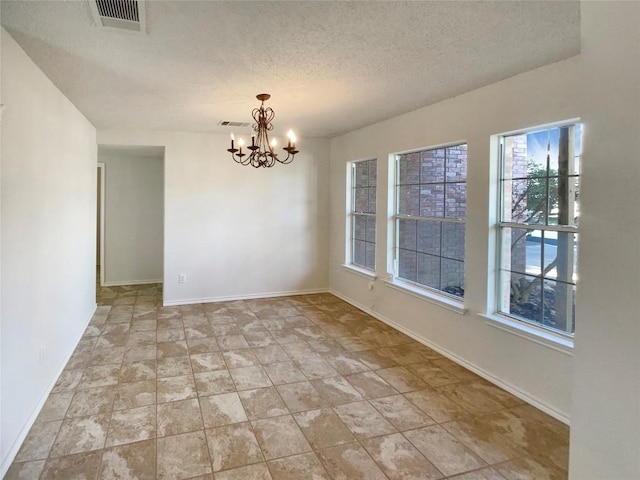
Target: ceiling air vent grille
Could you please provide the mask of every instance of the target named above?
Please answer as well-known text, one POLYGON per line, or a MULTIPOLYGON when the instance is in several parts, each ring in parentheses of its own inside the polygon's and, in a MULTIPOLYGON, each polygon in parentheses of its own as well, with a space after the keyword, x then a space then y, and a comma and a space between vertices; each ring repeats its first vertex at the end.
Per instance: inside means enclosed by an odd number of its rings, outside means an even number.
POLYGON ((246 122, 226 121, 220 121, 218 125, 220 126, 241 127, 247 127, 251 125, 251 124, 246 122))
POLYGON ((138 2, 134 0, 95 0, 101 17, 139 22, 138 2))
POLYGON ((137 32, 146 33, 145 10, 145 0, 88 0, 96 25, 103 27, 122 29, 137 32))

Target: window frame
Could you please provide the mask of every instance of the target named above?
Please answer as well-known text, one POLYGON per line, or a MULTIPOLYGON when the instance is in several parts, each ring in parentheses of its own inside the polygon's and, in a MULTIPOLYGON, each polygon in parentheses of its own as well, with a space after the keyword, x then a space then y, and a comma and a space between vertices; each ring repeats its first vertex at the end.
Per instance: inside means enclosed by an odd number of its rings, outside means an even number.
MULTIPOLYGON (((493 314, 485 316, 488 320, 497 321, 509 329, 518 330, 526 334, 533 334, 547 342, 556 343, 553 347, 565 352, 573 347, 574 333, 561 330, 537 321, 503 311, 502 306, 505 298, 503 275, 515 273, 530 276, 539 277, 544 290, 545 279, 572 286, 575 292, 577 285, 577 278, 572 282, 547 277, 542 264, 540 274, 535 276, 527 273, 525 264, 524 272, 513 270, 511 261, 508 269, 505 268, 503 239, 504 229, 535 231, 564 233, 574 235, 574 248, 577 248, 580 233, 578 222, 571 225, 548 224, 551 211, 549 207, 549 179, 560 178, 560 175, 550 176, 551 163, 549 159, 546 168, 546 175, 541 177, 519 177, 505 178, 506 161, 505 138, 533 134, 563 128, 569 128, 568 139, 568 154, 574 163, 577 157, 581 164, 583 153, 581 137, 579 154, 575 150, 576 127, 580 127, 580 136, 584 131, 584 127, 579 118, 566 121, 540 125, 512 132, 496 135, 497 143, 497 173, 496 184, 495 241, 496 251, 492 267, 494 285, 493 314), (547 201, 545 208, 546 223, 525 223, 503 220, 505 205, 505 181, 527 180, 530 178, 542 178, 546 180, 547 201)), ((581 186, 582 167, 561 177, 571 180, 577 179, 578 190, 581 186)), ((577 262, 572 251, 573 277, 577 277, 577 262)), ((573 331, 575 331, 575 296, 572 305, 573 321, 573 331)), ((541 259, 544 259, 544 239, 541 237, 541 259)), ((544 320, 544 305, 541 311, 541 319, 544 320)), ((573 208, 573 213, 580 211, 573 208)), ((544 302, 544 291, 541 298, 544 302)))
POLYGON ((366 158, 347 162, 347 205, 345 263, 343 266, 351 270, 369 277, 375 277, 375 273, 377 265, 376 256, 377 240, 377 176, 378 162, 377 158, 366 158), (376 168, 376 181, 374 185, 369 183, 365 188, 375 187, 375 199, 373 203, 376 212, 356 211, 356 189, 361 187, 356 186, 356 170, 358 164, 367 163, 371 164, 372 161, 376 168), (373 219, 374 227, 374 232, 373 241, 358 239, 355 236, 355 223, 357 217, 373 219), (364 242, 373 245, 373 268, 355 262, 356 256, 355 252, 356 246, 356 240, 364 242))
MULTIPOLYGON (((392 287, 439 305, 461 314, 465 314, 464 298, 444 291, 400 276, 400 252, 401 248, 400 229, 400 220, 409 220, 437 222, 440 224, 440 246, 438 255, 431 255, 439 258, 442 266, 442 260, 453 260, 463 263, 463 287, 466 274, 466 213, 466 202, 467 198, 466 187, 468 183, 466 167, 468 163, 468 143, 464 140, 421 148, 389 155, 393 165, 393 174, 389 178, 394 182, 389 186, 393 196, 393 203, 390 217, 390 226, 393 233, 392 238, 392 262, 390 278, 386 283, 392 287), (443 185, 443 195, 446 201, 446 184, 465 184, 465 211, 464 218, 445 217, 444 212, 442 217, 400 214, 400 187, 407 184, 400 184, 400 161, 402 156, 414 153, 449 149, 461 146, 465 146, 467 150, 467 157, 465 167, 465 176, 463 181, 447 181, 446 174, 447 159, 445 154, 444 162, 445 168, 442 182, 420 182, 416 185, 443 185), (444 234, 444 227, 447 224, 463 225, 465 239, 462 260, 445 256, 443 252, 442 238, 444 234)), ((421 253, 416 249, 416 254, 421 253)))

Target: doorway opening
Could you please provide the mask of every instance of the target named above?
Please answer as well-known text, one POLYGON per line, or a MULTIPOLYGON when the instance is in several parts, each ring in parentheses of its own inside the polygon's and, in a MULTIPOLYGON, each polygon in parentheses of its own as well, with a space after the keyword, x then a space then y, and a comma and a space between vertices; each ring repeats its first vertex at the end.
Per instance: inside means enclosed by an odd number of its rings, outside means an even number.
POLYGON ((164 146, 98 145, 98 196, 97 200, 98 222, 97 226, 96 285, 99 305, 109 305, 117 297, 125 292, 130 292, 134 298, 138 290, 144 291, 144 297, 158 297, 161 305, 164 264, 164 146))

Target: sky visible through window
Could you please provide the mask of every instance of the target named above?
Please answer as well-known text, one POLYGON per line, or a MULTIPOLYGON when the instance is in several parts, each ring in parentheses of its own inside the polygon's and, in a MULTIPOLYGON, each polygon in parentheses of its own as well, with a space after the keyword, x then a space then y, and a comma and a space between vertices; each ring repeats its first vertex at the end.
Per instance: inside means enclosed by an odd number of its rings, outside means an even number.
MULTIPOLYGON (((557 165, 560 128, 551 129, 527 134, 527 147, 528 159, 531 159, 541 167, 546 167, 547 147, 550 142, 550 154, 552 169, 554 164, 557 165)), ((578 157, 581 152, 581 124, 576 124, 574 128, 574 154, 578 157)), ((579 171, 579 165, 577 157, 576 162, 577 171, 579 171)))

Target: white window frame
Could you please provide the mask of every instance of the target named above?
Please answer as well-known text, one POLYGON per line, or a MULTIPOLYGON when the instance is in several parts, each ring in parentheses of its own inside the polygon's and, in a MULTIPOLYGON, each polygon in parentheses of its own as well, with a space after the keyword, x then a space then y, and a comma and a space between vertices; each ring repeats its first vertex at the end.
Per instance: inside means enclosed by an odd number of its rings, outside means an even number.
MULTIPOLYGON (((347 162, 346 203, 346 217, 345 260, 344 267, 353 272, 372 279, 376 278, 375 272, 377 263, 376 253, 377 239, 377 213, 373 212, 361 212, 355 210, 356 168, 358 163, 370 162, 374 162, 377 170, 379 161, 375 158, 366 158, 347 162), (373 268, 355 263, 355 221, 356 217, 365 217, 372 218, 376 226, 376 231, 373 242, 364 241, 373 245, 374 255, 373 259, 374 263, 373 268)), ((376 199, 375 203, 377 211, 377 179, 376 182, 376 199)))
MULTIPOLYGON (((419 152, 450 148, 463 145, 468 146, 466 141, 462 140, 456 142, 422 148, 390 155, 390 159, 393 165, 393 175, 388 176, 391 180, 389 190, 393 197, 390 214, 390 227, 393 233, 392 238, 392 250, 393 260, 386 284, 391 288, 402 291, 460 314, 466 313, 464 306, 464 298, 450 294, 438 289, 405 279, 399 276, 399 229, 400 219, 437 221, 441 223, 461 224, 465 226, 465 258, 466 256, 466 214, 464 219, 458 219, 447 217, 427 217, 399 214, 399 191, 400 157, 404 155, 419 152)), ((466 269, 466 259, 461 261, 466 269)), ((467 186, 467 177, 463 183, 467 186)), ((442 258, 447 258, 442 255, 438 256, 442 258)), ((451 183, 443 181, 442 184, 451 183)))
MULTIPOLYGON (((574 152, 575 127, 579 125, 583 128, 579 119, 568 120, 568 121, 553 123, 501 134, 496 136, 498 148, 497 153, 498 162, 496 188, 495 237, 496 252, 492 266, 495 288, 493 292, 495 296, 494 300, 489 302, 489 306, 493 305, 492 313, 484 315, 491 325, 522 337, 532 339, 537 342, 570 355, 573 347, 573 333, 563 331, 523 317, 504 312, 501 307, 508 293, 503 291, 503 258, 502 233, 505 228, 536 231, 570 233, 575 235, 577 244, 579 236, 579 229, 577 225, 550 225, 528 224, 516 222, 503 221, 504 195, 503 187, 505 162, 505 138, 520 135, 524 135, 558 128, 569 127, 569 157, 573 160, 576 156, 574 152)), ((581 179, 581 170, 576 173, 571 173, 566 177, 581 179)), ((578 156, 581 160, 582 152, 578 156)))

